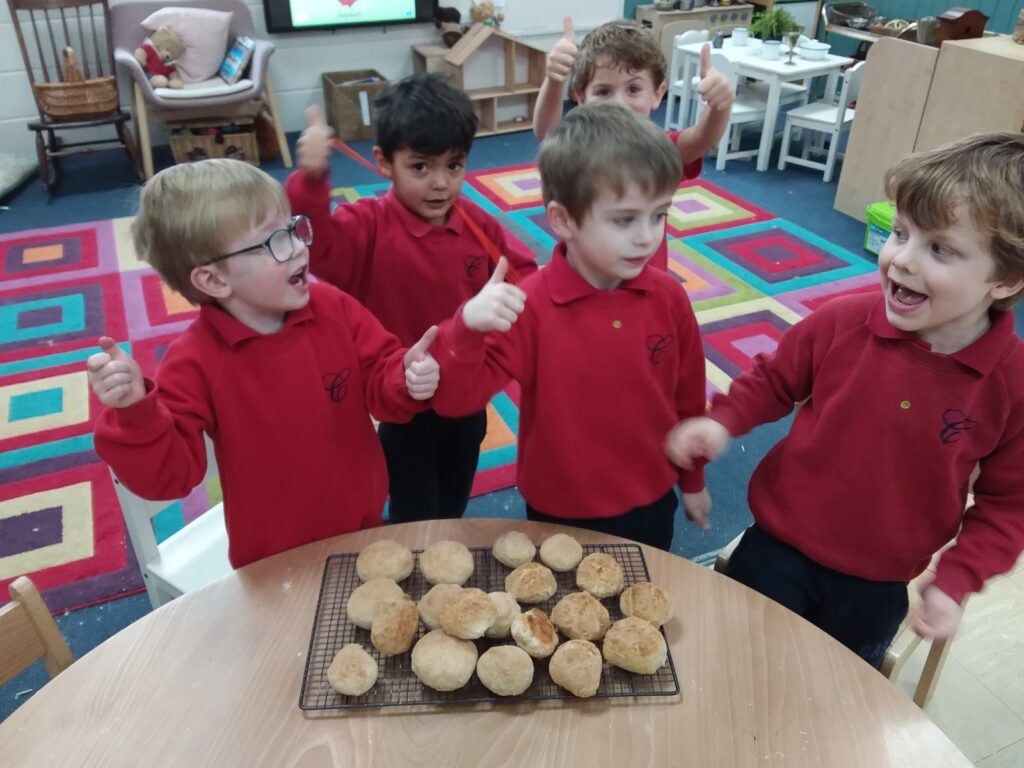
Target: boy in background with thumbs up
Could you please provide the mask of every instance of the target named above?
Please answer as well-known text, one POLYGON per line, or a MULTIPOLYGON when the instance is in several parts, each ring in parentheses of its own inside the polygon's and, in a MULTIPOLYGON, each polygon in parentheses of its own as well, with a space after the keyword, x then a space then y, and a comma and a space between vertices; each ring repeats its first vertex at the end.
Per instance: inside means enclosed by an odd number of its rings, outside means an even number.
MULTIPOLYGON (((461 195, 467 157, 477 128, 477 118, 467 95, 436 75, 415 75, 390 86, 375 102, 377 142, 373 152, 381 173, 393 182, 386 195, 339 205, 331 213, 329 171, 331 132, 317 106, 307 109, 308 124, 297 144, 298 169, 284 184, 294 212, 310 216, 318 235, 309 252, 312 274, 353 295, 405 344, 411 344, 432 326, 453 315, 458 307, 482 289, 494 267, 475 228, 507 258, 513 271, 521 278, 535 270, 534 255, 507 234, 494 218, 461 195)), ((389 516, 392 522, 462 517, 469 497, 487 424, 484 406, 476 412, 457 419, 446 419, 427 409, 405 425, 384 418, 378 429, 390 476, 389 516)))
MULTIPOLYGON (((568 95, 580 105, 604 101, 619 102, 646 119, 659 106, 667 90, 665 57, 654 37, 634 22, 623 20, 611 21, 591 31, 578 47, 571 17, 564 17, 563 36, 548 56, 546 77, 541 86, 534 115, 533 130, 538 140, 542 140, 562 120, 564 84, 568 81, 568 95)), ((700 176, 704 154, 716 145, 727 128, 735 93, 729 80, 711 66, 711 49, 708 43, 701 52, 698 92, 706 104, 696 125, 666 134, 678 150, 682 164, 681 181, 700 176)), ((663 239, 651 262, 653 266, 665 270, 669 267, 667 240, 663 239)))
POLYGON ((314 232, 306 216, 291 216, 282 186, 257 168, 236 160, 210 160, 167 168, 146 184, 132 229, 137 253, 154 267, 168 286, 200 306, 198 319, 169 345, 153 382, 144 377, 137 363, 108 337, 100 340, 101 351, 88 358, 89 379, 96 396, 105 407, 95 427, 95 448, 129 490, 147 499, 181 499, 203 480, 207 463, 204 433, 212 439, 220 472, 230 561, 235 568, 311 541, 379 525, 388 485, 384 459, 369 416, 403 422, 422 410, 438 384, 438 365, 427 351, 438 329, 430 328, 409 351, 356 301, 331 286, 308 283, 308 250, 314 232))

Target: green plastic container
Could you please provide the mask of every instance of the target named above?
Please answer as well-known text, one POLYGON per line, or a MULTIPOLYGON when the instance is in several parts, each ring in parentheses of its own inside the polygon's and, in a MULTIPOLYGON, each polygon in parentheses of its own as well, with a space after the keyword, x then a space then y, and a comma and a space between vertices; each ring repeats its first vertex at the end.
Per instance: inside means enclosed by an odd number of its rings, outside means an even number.
POLYGON ((895 212, 895 205, 887 200, 868 205, 866 209, 867 226, 865 234, 864 249, 877 255, 892 231, 892 223, 895 212))

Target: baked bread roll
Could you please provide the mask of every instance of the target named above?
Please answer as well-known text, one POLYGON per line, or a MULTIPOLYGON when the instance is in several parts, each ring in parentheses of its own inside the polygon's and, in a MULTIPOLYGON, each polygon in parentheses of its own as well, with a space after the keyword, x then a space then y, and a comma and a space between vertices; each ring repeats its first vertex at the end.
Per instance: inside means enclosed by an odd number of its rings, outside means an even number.
POLYGON ((349 696, 359 696, 372 688, 378 678, 378 666, 375 660, 360 645, 353 643, 345 646, 338 651, 328 669, 327 676, 330 686, 338 693, 349 696))
POLYGON ((575 538, 563 533, 558 533, 550 537, 542 543, 540 550, 540 557, 543 563, 556 572, 566 572, 571 570, 579 564, 583 556, 582 546, 575 538))
POLYGON ((412 644, 419 626, 419 615, 415 604, 409 597, 401 600, 381 603, 378 607, 371 626, 371 643, 384 656, 396 655, 408 651, 412 644))
POLYGON ((518 646, 535 658, 546 658, 552 654, 559 642, 557 632, 546 614, 537 607, 524 613, 520 613, 513 619, 510 630, 512 635, 518 646))
POLYGON ((356 560, 356 567, 359 578, 364 582, 377 577, 388 578, 396 582, 400 582, 409 576, 413 569, 414 561, 412 552, 405 546, 393 540, 388 539, 373 542, 361 551, 356 560))
POLYGON ((477 649, 473 642, 450 637, 439 628, 426 634, 416 643, 411 655, 411 664, 413 672, 423 684, 438 691, 452 691, 463 687, 471 678, 477 662, 477 649))
POLYGON ((603 652, 605 660, 612 665, 637 674, 653 674, 665 664, 667 657, 667 647, 662 633, 649 622, 635 617, 628 617, 614 623, 605 635, 603 642, 603 652))
POLYGON ((353 590, 347 602, 346 610, 349 620, 355 625, 364 629, 370 629, 378 607, 381 603, 402 600, 407 596, 399 585, 391 579, 382 577, 376 577, 368 580, 353 590))
POLYGON ((420 556, 420 568, 425 579, 432 584, 447 583, 461 585, 465 583, 473 573, 474 567, 474 562, 472 554, 465 545, 454 541, 442 541, 429 546, 420 556))
POLYGON ((488 597, 494 605, 497 613, 496 620, 486 632, 486 637, 493 638, 507 638, 510 634, 510 628, 513 618, 520 613, 521 609, 518 603, 510 593, 501 591, 488 593, 488 597))
POLYGON ((511 568, 516 568, 532 560, 536 553, 536 547, 529 537, 519 531, 510 531, 501 535, 495 542, 491 551, 498 561, 511 568))
POLYGON ((625 580, 623 569, 616 559, 610 555, 598 552, 586 556, 579 564, 576 575, 576 585, 597 598, 608 598, 619 594, 623 589, 625 580))
POLYGON ((476 666, 477 675, 484 686, 498 696, 513 696, 521 694, 529 688, 532 683, 534 671, 534 662, 527 652, 516 646, 507 645, 493 647, 481 655, 476 666))
POLYGON ((596 645, 588 641, 580 639, 574 639, 566 642, 557 649, 549 661, 549 674, 554 682, 574 695, 583 698, 593 696, 597 691, 600 683, 603 664, 601 654, 596 645))
POLYGON ((440 626, 448 634, 459 639, 472 640, 482 637, 497 619, 497 609, 486 593, 476 588, 463 588, 444 603, 440 613, 440 626))
POLYGON ((652 583, 648 582, 639 582, 626 589, 620 596, 619 603, 620 609, 625 616, 643 619, 658 627, 668 622, 673 617, 673 602, 671 596, 652 583))
POLYGON ((542 602, 550 598, 557 590, 557 585, 555 577, 551 570, 540 563, 530 562, 518 567, 505 578, 505 590, 513 596, 519 603, 535 603, 542 602))
POLYGON ((440 613, 445 603, 463 588, 455 584, 436 584, 421 599, 418 604, 420 617, 427 628, 432 630, 440 627, 440 613))
POLYGON ((577 592, 566 595, 558 602, 552 611, 551 616, 552 621, 559 631, 568 638, 593 641, 602 639, 612 623, 608 611, 597 599, 587 592, 577 592))

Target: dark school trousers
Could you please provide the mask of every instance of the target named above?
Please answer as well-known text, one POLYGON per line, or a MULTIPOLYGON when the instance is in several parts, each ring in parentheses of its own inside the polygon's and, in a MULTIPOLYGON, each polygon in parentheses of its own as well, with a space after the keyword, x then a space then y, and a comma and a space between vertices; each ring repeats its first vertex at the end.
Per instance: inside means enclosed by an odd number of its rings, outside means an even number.
POLYGON ((820 565, 796 549, 768 533, 755 524, 747 530, 729 560, 727 575, 767 596, 798 614, 829 634, 874 667, 880 666, 885 654, 908 610, 908 590, 906 581, 873 581, 845 574, 820 565))
POLYGON ((461 418, 446 418, 429 409, 418 414, 407 424, 379 423, 378 434, 384 451, 389 478, 389 519, 394 523, 461 517, 466 508, 478 462, 480 446, 486 432, 486 410, 461 418))
POLYGON ((634 508, 621 515, 604 518, 563 518, 541 513, 527 503, 526 511, 528 520, 579 527, 615 536, 634 540, 670 552, 673 537, 675 513, 678 505, 678 501, 674 489, 670 489, 663 497, 649 504, 634 508))

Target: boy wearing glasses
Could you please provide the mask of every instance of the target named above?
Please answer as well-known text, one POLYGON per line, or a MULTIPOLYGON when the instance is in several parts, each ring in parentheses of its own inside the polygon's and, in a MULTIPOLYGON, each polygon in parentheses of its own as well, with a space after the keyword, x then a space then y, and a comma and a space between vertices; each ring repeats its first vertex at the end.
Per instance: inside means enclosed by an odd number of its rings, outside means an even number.
POLYGON ((87 360, 90 383, 104 409, 95 426, 95 449, 131 491, 148 499, 181 499, 202 480, 207 462, 203 432, 212 438, 222 485, 230 561, 235 568, 301 544, 379 524, 388 484, 384 460, 369 415, 401 423, 422 409, 438 384, 438 365, 426 351, 437 330, 431 328, 412 349, 404 349, 360 303, 329 285, 308 283, 308 265, 312 228, 306 216, 292 217, 281 185, 257 168, 235 160, 210 160, 164 169, 143 188, 133 234, 137 252, 154 267, 168 286, 199 306, 199 318, 169 345, 154 382, 144 377, 137 363, 109 338, 99 339, 102 350, 87 360))
MULTIPOLYGON (((312 273, 359 299, 404 344, 412 344, 430 327, 452 316, 458 307, 482 289, 494 271, 484 246, 474 233, 474 225, 507 257, 512 271, 523 277, 536 270, 533 254, 507 234, 493 217, 461 195, 467 158, 478 124, 469 96, 436 75, 415 75, 392 85, 376 100, 377 142, 373 152, 381 172, 394 183, 385 196, 339 205, 331 213, 329 171, 331 132, 317 106, 307 109, 308 124, 297 144, 298 169, 284 184, 294 212, 310 215, 319 236, 309 252, 312 273)), ((461 517, 467 504, 486 427, 486 413, 483 408, 460 418, 444 418, 428 409, 406 424, 383 419, 379 429, 390 476, 390 518, 392 522, 461 517)))

